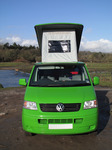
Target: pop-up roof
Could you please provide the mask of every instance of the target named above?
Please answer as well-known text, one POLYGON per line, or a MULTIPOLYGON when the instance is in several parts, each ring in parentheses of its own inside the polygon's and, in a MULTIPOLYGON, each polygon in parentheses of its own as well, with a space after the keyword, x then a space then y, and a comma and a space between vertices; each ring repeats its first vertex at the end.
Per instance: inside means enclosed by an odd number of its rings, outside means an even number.
POLYGON ((37 36, 39 46, 41 50, 42 58, 42 62, 69 62, 78 61, 77 56, 77 54, 79 50, 80 43, 83 27, 84 26, 80 24, 62 23, 56 23, 54 24, 48 24, 36 25, 35 28, 37 36))

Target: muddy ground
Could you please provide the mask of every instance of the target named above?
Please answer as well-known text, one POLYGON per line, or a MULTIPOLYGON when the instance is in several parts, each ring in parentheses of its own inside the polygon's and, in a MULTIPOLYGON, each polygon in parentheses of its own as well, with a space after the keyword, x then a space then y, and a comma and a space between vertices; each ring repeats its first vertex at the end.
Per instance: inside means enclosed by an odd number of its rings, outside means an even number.
POLYGON ((22 129, 21 116, 23 100, 25 89, 26 88, 19 88, 4 90, 0 90, 0 150, 52 150, 85 150, 83 149, 90 150, 94 150, 92 149, 99 150, 112 150, 112 89, 108 88, 104 88, 98 87, 96 86, 95 88, 99 104, 99 118, 98 131, 97 135, 92 134, 94 133, 89 134, 77 135, 47 135, 36 135, 31 137, 25 136, 24 132, 22 129))

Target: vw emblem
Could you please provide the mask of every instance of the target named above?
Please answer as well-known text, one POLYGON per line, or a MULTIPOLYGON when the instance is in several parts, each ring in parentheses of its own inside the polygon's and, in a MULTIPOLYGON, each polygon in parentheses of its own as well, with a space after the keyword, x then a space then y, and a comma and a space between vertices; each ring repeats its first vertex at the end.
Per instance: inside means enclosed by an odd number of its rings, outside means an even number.
POLYGON ((64 109, 64 105, 61 103, 60 103, 56 105, 56 109, 57 111, 62 112, 64 109))

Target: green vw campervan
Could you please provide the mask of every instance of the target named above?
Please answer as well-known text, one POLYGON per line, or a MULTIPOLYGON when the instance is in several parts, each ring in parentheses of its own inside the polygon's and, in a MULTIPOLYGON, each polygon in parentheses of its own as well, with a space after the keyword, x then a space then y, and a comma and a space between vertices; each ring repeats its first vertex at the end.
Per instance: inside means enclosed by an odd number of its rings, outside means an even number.
POLYGON ((99 84, 99 78, 94 76, 93 83, 86 66, 84 62, 78 62, 77 54, 78 54, 81 37, 83 25, 79 24, 61 23, 56 23, 54 24, 46 24, 36 25, 35 28, 38 40, 39 46, 41 50, 42 62, 36 63, 32 69, 28 83, 27 84, 25 79, 20 79, 18 84, 26 86, 26 90, 24 98, 23 108, 22 115, 22 122, 23 128, 26 133, 47 134, 77 134, 95 131, 97 129, 98 121, 98 105, 96 95, 93 86, 99 84))

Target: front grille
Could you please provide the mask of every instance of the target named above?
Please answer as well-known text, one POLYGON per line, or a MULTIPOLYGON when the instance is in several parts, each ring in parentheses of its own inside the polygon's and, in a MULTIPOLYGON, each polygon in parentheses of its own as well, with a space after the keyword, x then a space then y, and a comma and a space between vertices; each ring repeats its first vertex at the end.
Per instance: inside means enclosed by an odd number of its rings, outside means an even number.
MULTIPOLYGON (((61 112, 70 112, 79 111, 81 104, 82 103, 67 103, 62 105, 64 105, 64 110, 61 112)), ((46 112, 58 112, 58 110, 56 108, 57 104, 40 104, 40 107, 41 111, 46 112)))
POLYGON ((65 124, 72 123, 73 122, 72 119, 48 119, 48 123, 51 124, 56 124, 56 123, 60 124, 64 123, 65 124))
POLYGON ((70 119, 38 119, 38 123, 41 124, 64 124, 62 123, 66 124, 73 123, 74 120, 70 119))

